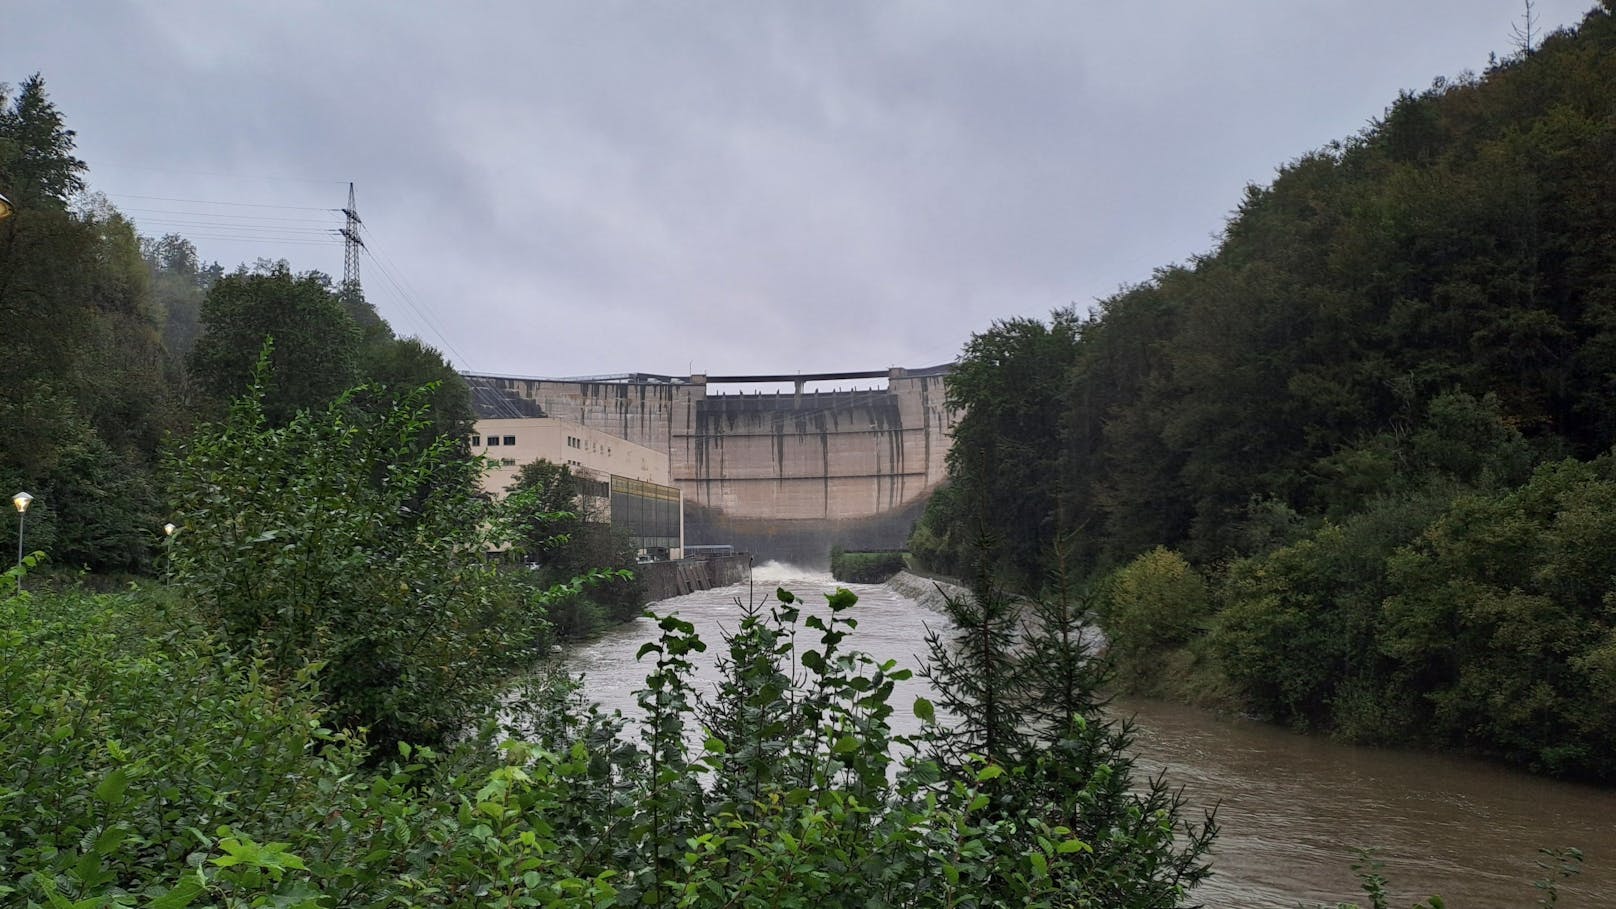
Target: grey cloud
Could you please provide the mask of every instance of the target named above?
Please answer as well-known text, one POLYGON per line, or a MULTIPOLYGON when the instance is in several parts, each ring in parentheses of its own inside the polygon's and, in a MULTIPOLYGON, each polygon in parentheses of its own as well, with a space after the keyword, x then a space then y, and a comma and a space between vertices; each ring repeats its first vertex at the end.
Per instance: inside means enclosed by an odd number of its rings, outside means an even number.
MULTIPOLYGON (((5 79, 41 70, 92 166, 91 184, 111 193, 338 207, 350 178, 386 273, 366 261, 366 291, 397 327, 446 348, 467 369, 538 374, 849 369, 943 361, 994 319, 1091 301, 1209 247, 1246 181, 1266 181, 1283 161, 1363 127, 1403 88, 1417 89, 1507 49, 1515 0, 1254 0, 1243 4, 947 3, 410 3, 142 4, 36 5, 9 16, 5 79)), ((342 253, 336 245, 203 241, 202 254, 231 263, 264 254, 337 273, 342 253)), ((1539 2, 1545 25, 1575 23, 1589 2, 1539 2)))

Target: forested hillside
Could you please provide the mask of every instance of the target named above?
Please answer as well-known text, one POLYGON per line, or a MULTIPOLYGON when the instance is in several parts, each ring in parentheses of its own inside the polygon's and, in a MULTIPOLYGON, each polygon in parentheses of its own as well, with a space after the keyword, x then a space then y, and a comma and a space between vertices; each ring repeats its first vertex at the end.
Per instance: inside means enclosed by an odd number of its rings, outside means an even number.
POLYGON ((220 265, 200 262, 195 247, 182 236, 146 237, 104 197, 89 191, 86 165, 74 155, 74 137, 37 74, 12 89, 0 84, 0 194, 11 201, 12 215, 0 219, 0 322, 7 349, 0 363, 0 484, 8 495, 24 489, 36 496, 28 517, 28 549, 45 551, 57 569, 147 573, 164 524, 157 461, 166 441, 183 439, 197 420, 222 417, 226 401, 243 392, 266 336, 273 336, 272 370, 265 405, 274 419, 285 422, 298 407, 321 406, 355 383, 370 382, 398 392, 433 380, 440 383, 433 409, 435 431, 460 433, 472 418, 468 391, 439 353, 414 339, 397 339, 356 290, 338 288, 319 272, 295 273, 286 262, 259 262, 227 274, 220 265))
POLYGON ((1123 677, 1142 690, 1215 692, 1278 719, 1371 741, 1407 741, 1493 753, 1547 772, 1616 779, 1616 381, 1616 22, 1608 2, 1580 24, 1502 62, 1400 97, 1366 130, 1286 163, 1270 186, 1248 186, 1216 249, 1103 300, 1091 313, 1058 310, 1049 321, 1009 319, 972 338, 949 382, 953 403, 966 411, 950 457, 951 484, 932 501, 911 545, 934 568, 963 574, 986 555, 1012 583, 1035 588, 1050 571, 1054 541, 1066 540, 1068 568, 1090 577, 1123 677))

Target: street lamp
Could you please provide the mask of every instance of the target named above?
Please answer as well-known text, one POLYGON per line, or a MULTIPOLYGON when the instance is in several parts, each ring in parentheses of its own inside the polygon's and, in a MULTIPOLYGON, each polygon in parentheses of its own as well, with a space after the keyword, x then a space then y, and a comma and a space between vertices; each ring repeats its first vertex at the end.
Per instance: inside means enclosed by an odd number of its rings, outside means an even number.
POLYGON ((172 577, 172 538, 178 528, 174 523, 168 522, 163 525, 163 531, 165 535, 166 564, 165 577, 165 584, 171 583, 172 577))
POLYGON ((12 497, 12 503, 19 514, 18 551, 17 565, 18 569, 17 582, 19 593, 22 589, 22 573, 25 517, 28 508, 34 497, 26 492, 19 492, 12 497))
POLYGON ((15 207, 4 195, 0 195, 0 221, 8 217, 15 213, 15 207))

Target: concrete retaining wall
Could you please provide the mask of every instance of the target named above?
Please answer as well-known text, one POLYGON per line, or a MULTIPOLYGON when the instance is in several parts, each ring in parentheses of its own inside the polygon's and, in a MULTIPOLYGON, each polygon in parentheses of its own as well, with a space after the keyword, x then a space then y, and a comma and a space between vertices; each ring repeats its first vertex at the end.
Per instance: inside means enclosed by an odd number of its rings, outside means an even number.
POLYGON ((738 583, 746 579, 752 558, 745 554, 649 563, 638 566, 639 574, 645 582, 647 600, 654 602, 699 591, 738 583))

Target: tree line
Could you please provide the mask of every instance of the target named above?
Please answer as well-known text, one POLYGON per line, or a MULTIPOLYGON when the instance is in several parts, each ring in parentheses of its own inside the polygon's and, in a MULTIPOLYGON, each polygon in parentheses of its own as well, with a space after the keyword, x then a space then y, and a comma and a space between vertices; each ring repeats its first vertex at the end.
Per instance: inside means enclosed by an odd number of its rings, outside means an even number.
POLYGON ((1015 587, 1038 590, 1056 563, 1080 578, 1110 633, 1121 677, 1135 688, 1235 706, 1362 741, 1412 743, 1491 754, 1546 773, 1616 780, 1616 520, 1610 507, 1616 463, 1616 18, 1608 1, 1580 23, 1486 69, 1401 95, 1369 128, 1284 164, 1271 184, 1248 187, 1215 248, 1079 311, 1005 320, 970 339, 948 381, 950 403, 964 411, 949 458, 949 484, 932 499, 909 544, 930 568, 968 577, 985 562, 1015 587))
POLYGON ((414 338, 397 338, 357 288, 339 287, 320 272, 295 272, 287 262, 262 260, 227 271, 217 263, 202 263, 193 244, 177 234, 149 237, 86 183, 87 166, 74 153, 75 138, 36 73, 12 88, 0 84, 0 194, 12 201, 13 215, 0 220, 0 315, 9 347, 0 367, 0 486, 36 495, 29 516, 30 547, 50 552, 52 564, 66 570, 149 575, 162 535, 164 485, 159 463, 166 442, 185 438, 200 422, 222 418, 231 399, 243 392, 266 335, 275 337, 264 404, 270 419, 285 423, 299 408, 320 407, 355 384, 371 384, 391 400, 433 382, 431 431, 463 435, 474 419, 468 388, 438 351, 414 338))

